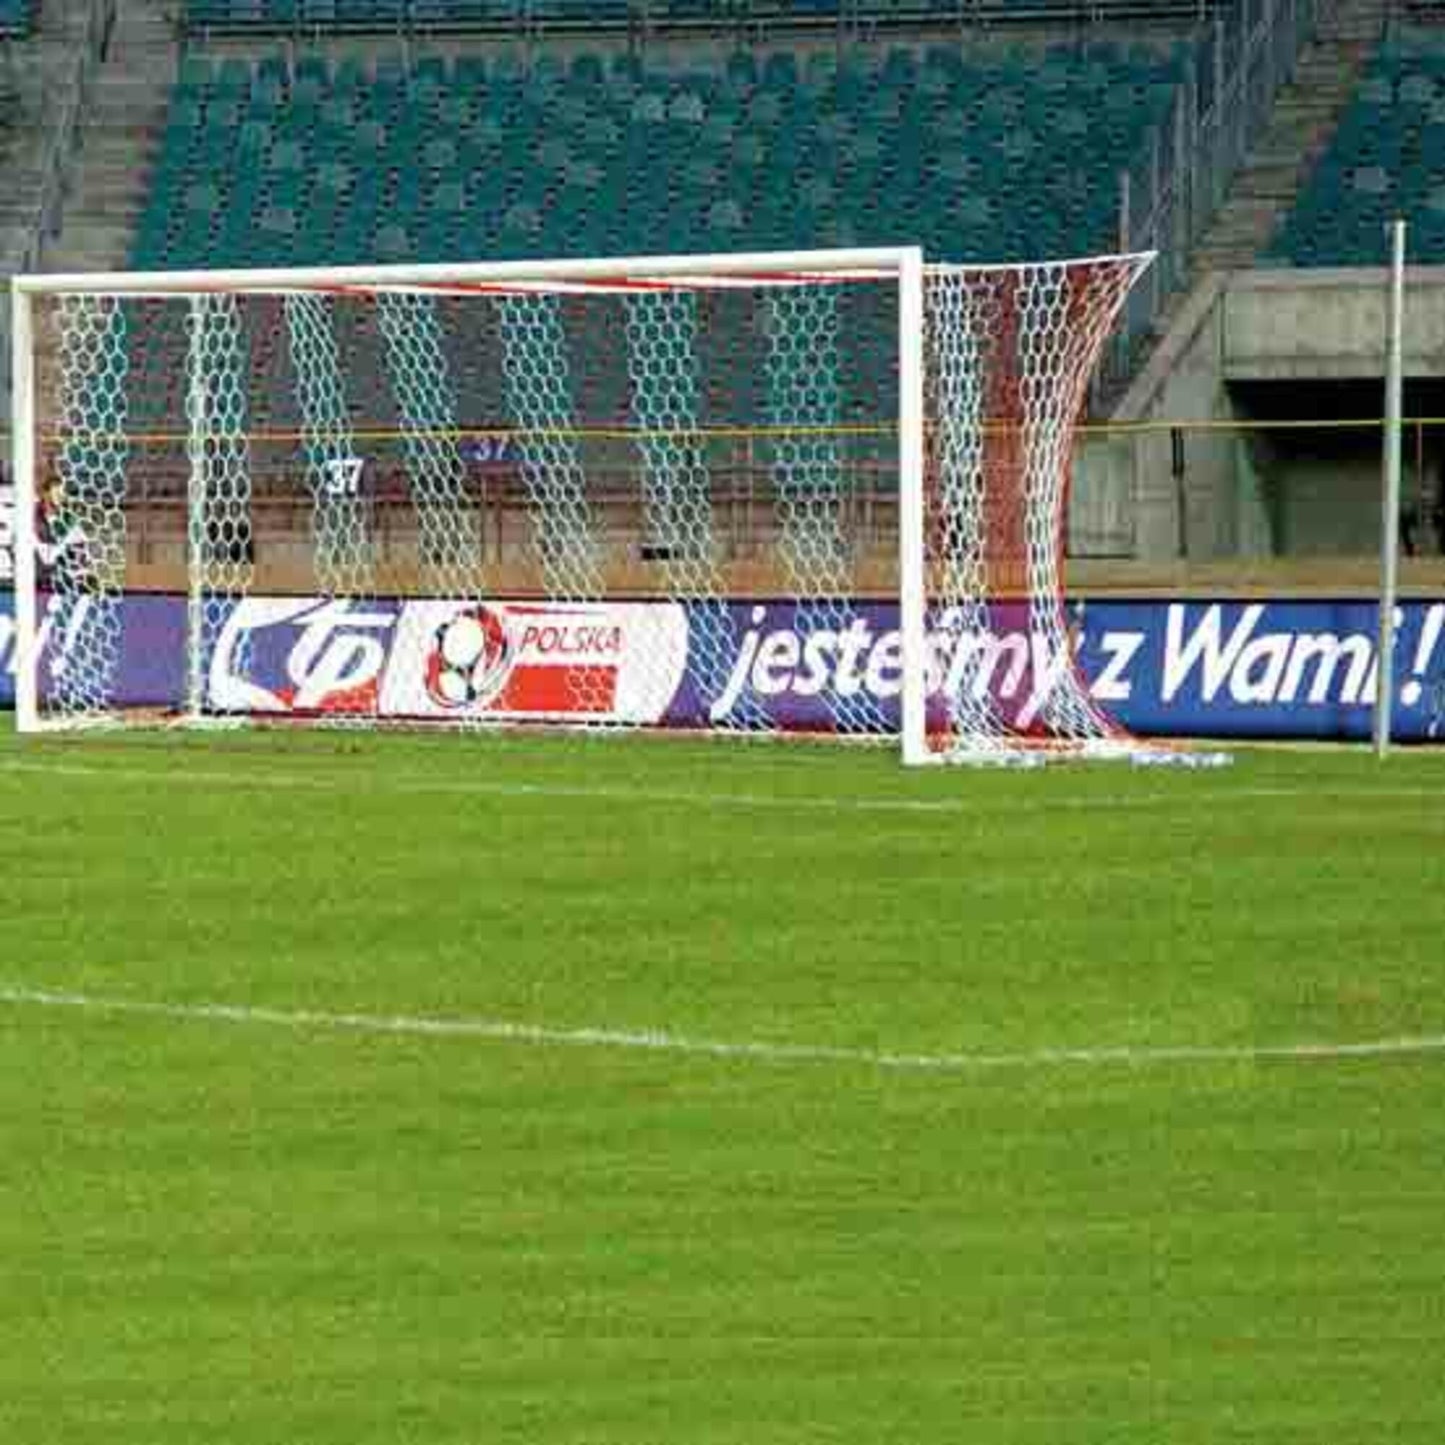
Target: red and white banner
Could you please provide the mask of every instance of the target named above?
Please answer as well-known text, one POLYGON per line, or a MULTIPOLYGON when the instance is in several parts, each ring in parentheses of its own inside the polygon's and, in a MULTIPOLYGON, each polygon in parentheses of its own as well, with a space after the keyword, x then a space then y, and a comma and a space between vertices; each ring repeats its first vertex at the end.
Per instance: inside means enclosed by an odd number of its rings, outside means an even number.
POLYGON ((686 668, 688 633, 686 610, 673 603, 454 603, 445 600, 405 603, 380 697, 381 715, 550 721, 651 723, 659 721, 679 687, 686 668))
POLYGON ((688 618, 682 605, 662 603, 575 603, 356 600, 262 597, 243 599, 229 612, 210 653, 210 705, 224 712, 354 715, 420 719, 653 723, 660 721, 684 679, 688 652, 688 618))

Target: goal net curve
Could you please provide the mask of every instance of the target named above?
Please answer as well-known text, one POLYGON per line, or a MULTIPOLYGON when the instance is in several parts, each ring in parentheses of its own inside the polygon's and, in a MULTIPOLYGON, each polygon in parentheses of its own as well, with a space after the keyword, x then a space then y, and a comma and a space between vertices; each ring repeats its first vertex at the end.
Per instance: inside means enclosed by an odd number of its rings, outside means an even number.
POLYGON ((1019 762, 1054 756, 1149 756, 1091 698, 1063 601, 1063 530, 1073 439, 1097 357, 1148 255, 1010 266, 927 265, 917 249, 443 266, 21 277, 14 280, 18 701, 21 730, 81 729, 134 722, 691 729, 742 735, 800 732, 900 740, 905 761, 1019 762))

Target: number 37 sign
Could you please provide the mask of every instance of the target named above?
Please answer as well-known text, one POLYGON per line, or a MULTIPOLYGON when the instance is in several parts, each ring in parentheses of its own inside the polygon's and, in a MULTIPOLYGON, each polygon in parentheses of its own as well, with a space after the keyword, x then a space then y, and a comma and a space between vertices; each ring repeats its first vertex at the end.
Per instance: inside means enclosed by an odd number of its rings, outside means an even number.
POLYGON ((359 494, 364 459, 357 457, 338 457, 325 460, 321 469, 324 481, 324 489, 327 495, 335 497, 353 497, 359 494))

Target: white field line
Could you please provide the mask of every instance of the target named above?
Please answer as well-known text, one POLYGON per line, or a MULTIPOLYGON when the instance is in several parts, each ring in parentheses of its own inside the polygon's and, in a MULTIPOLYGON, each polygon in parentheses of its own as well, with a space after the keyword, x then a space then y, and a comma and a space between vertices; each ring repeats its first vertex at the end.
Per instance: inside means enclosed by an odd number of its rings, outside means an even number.
POLYGON ((915 1053, 784 1042, 714 1040, 656 1030, 624 1030, 600 1027, 567 1028, 470 1017, 436 1017, 297 1010, 203 1002, 173 1003, 13 985, 0 985, 0 1004, 21 1008, 68 1010, 196 1024, 248 1026, 303 1033, 325 1032, 488 1041, 519 1045, 655 1052, 774 1065, 828 1064, 904 1072, 961 1073, 1010 1070, 1034 1071, 1065 1066, 1113 1066, 1140 1069, 1174 1065, 1246 1063, 1269 1061, 1334 1061, 1445 1054, 1445 1035, 1408 1036, 1348 1042, 1305 1042, 1251 1045, 1184 1045, 1053 1048, 993 1053, 915 1053))
POLYGON ((1294 800, 1331 802, 1433 800, 1441 796, 1440 788, 1376 787, 1339 788, 1267 786, 1211 790, 1184 785, 1167 791, 1027 797, 1020 790, 1008 795, 976 796, 962 779, 957 797, 935 798, 784 794, 651 789, 644 786, 597 785, 477 779, 441 780, 410 778, 378 770, 326 777, 311 773, 187 767, 182 760, 165 756, 154 769, 67 762, 11 759, 0 762, 0 775, 91 778, 146 784, 220 786, 271 792, 462 796, 645 804, 700 808, 795 812, 980 815, 986 813, 1131 810, 1198 805, 1217 807, 1236 801, 1294 800))

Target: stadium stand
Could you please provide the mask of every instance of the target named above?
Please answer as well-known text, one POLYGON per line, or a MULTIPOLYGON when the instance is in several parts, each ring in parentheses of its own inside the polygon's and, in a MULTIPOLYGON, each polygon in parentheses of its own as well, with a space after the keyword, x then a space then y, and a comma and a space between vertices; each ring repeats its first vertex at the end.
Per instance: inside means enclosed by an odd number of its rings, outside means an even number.
POLYGON ((1411 259, 1423 265, 1445 261, 1445 41, 1415 33, 1384 45, 1371 63, 1327 150, 1320 158, 1264 258, 1271 263, 1304 266, 1381 265, 1386 257, 1385 224, 1399 216, 1409 221, 1411 259))
MULTIPOLYGON (((1102 46, 983 54, 939 42, 925 47, 857 46, 848 51, 764 47, 709 59, 690 49, 681 68, 629 50, 477 54, 361 57, 340 52, 185 58, 176 82, 131 260, 138 269, 685 252, 920 241, 937 255, 1047 257, 1112 249, 1118 233, 1118 171, 1173 102, 1185 61, 1176 51, 1102 46)), ((185 340, 174 312, 132 317, 133 399, 158 420, 183 410, 185 340)), ((624 339, 581 327, 572 336, 579 415, 626 418, 627 384, 610 360, 624 339)), ((254 423, 285 430, 299 424, 281 313, 254 316, 252 363, 263 373, 254 423)), ((494 362, 501 345, 455 346, 458 414, 489 419, 506 415, 494 362)), ((716 395, 699 398, 706 416, 767 374, 763 359, 740 350, 708 360, 716 395)), ((892 352, 860 346, 848 354, 844 407, 888 393, 892 352)), ((350 377, 384 377, 374 327, 360 321, 338 334, 350 377)), ((162 528, 183 491, 185 472, 158 467, 150 481, 162 528)), ((352 397, 364 414, 389 415, 389 396, 352 397)), ((878 465, 876 438, 855 445, 855 465, 878 465)))
POLYGON ((1183 63, 1179 53, 1114 46, 981 56, 937 43, 924 49, 854 47, 847 52, 751 49, 677 70, 630 52, 581 51, 565 62, 545 51, 525 65, 517 52, 366 61, 317 55, 185 60, 174 92, 132 258, 139 267, 230 266, 781 248, 918 241, 939 255, 1043 257, 1108 250, 1117 238, 1118 173, 1172 106, 1183 63))

